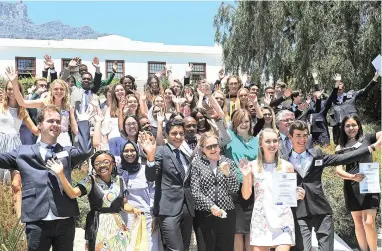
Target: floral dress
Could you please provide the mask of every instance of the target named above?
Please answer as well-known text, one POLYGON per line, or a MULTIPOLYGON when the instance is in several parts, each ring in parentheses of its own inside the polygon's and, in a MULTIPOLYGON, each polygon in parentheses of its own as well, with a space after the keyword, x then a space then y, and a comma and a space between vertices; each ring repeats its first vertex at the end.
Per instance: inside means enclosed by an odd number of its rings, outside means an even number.
POLYGON ((89 175, 77 185, 80 189, 83 195, 88 194, 90 209, 86 219, 85 238, 88 242, 88 251, 124 251, 128 250, 129 236, 127 228, 121 217, 120 212, 124 205, 124 199, 126 196, 126 186, 122 178, 118 176, 112 177, 111 183, 109 187, 103 180, 96 176, 89 175))
MULTIPOLYGON (((270 164, 263 164, 263 170, 259 174, 258 170, 257 161, 252 161, 253 166, 252 170, 254 183, 254 193, 255 201, 251 220, 250 239, 250 244, 256 246, 295 245, 295 236, 293 215, 290 207, 283 205, 276 205, 272 200, 272 177, 274 172, 276 172, 276 163, 270 164)), ((281 171, 286 172, 286 169, 281 171)))

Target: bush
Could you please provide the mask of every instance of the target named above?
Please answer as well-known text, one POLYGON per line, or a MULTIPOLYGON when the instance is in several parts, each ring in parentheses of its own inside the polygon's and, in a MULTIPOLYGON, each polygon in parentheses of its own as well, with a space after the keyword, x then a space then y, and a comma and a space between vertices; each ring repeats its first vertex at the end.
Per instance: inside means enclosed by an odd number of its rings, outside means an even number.
MULTIPOLYGON (((13 211, 13 196, 11 186, 7 184, 0 182, 0 247, 3 243, 9 250, 16 251, 23 251, 27 250, 27 246, 25 233, 22 228, 23 228, 13 211), (16 232, 12 232, 16 229, 22 231, 21 239, 18 237, 12 235, 16 232), (13 249, 10 248, 15 245, 13 249)), ((1 249, 0 250, 3 250, 3 246, 1 249)))
MULTIPOLYGON (((76 222, 76 227, 82 228, 84 229, 85 228, 86 218, 87 215, 90 210, 89 204, 87 196, 85 196, 77 198, 80 214, 76 219, 75 224, 76 222)), ((85 177, 88 173, 88 162, 86 162, 82 164, 80 169, 77 169, 73 170, 72 175, 72 185, 74 186, 80 181, 85 178, 85 177)))

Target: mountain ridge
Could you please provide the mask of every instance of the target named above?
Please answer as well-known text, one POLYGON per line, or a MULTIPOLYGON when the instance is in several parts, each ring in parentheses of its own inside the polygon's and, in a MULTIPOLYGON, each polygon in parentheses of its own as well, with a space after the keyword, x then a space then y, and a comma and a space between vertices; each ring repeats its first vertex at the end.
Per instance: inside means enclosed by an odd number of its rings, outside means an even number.
POLYGON ((17 3, 0 2, 0 38, 28 39, 47 40, 79 39, 94 39, 105 36, 110 35, 106 33, 101 33, 94 31, 90 26, 74 27, 64 24, 60 20, 55 20, 42 24, 34 24, 32 20, 28 18, 28 13, 27 6, 21 1, 17 3))

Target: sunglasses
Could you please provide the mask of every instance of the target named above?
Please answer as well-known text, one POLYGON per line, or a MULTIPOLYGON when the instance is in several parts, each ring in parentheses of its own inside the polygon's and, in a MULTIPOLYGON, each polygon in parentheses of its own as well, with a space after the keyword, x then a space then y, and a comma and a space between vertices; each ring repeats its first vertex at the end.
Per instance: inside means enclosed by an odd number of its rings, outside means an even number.
POLYGON ((211 145, 206 146, 204 147, 208 150, 216 149, 220 146, 217 144, 213 144, 211 145))

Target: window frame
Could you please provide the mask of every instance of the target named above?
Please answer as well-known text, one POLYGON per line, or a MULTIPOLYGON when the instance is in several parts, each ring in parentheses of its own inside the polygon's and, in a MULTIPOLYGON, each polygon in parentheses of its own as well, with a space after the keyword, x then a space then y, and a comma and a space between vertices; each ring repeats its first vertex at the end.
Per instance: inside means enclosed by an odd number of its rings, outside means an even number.
MULTIPOLYGON (((30 76, 35 77, 36 77, 37 72, 36 71, 36 57, 26 57, 16 56, 15 59, 15 70, 19 71, 18 64, 19 66, 18 61, 21 60, 33 60, 34 62, 34 74, 30 74, 29 78, 30 76)), ((27 74, 21 73, 22 75, 26 75, 27 74)), ((19 74, 19 79, 20 77, 20 72, 19 74)))
MULTIPOLYGON (((202 79, 206 79, 207 77, 207 68, 206 63, 190 62, 189 63, 190 66, 192 64, 193 66, 198 65, 203 65, 204 67, 204 72, 203 77, 202 79)), ((190 78, 191 81, 197 81, 201 79, 194 79, 193 78, 194 71, 192 70, 190 78)), ((196 74, 199 76, 202 74, 196 74)), ((202 73, 198 71, 197 73, 202 73)))
POLYGON ((150 73, 150 65, 153 64, 164 65, 164 72, 165 70, 164 74, 166 77, 167 72, 165 71, 167 63, 163 61, 148 61, 147 65, 148 67, 148 76, 151 74, 155 74, 156 72, 154 73, 150 73))
POLYGON ((121 73, 122 73, 122 77, 125 76, 125 62, 124 60, 105 60, 105 75, 107 79, 109 76, 108 67, 108 63, 112 63, 112 64, 116 61, 119 63, 122 63, 122 72, 118 72, 118 71, 114 74, 121 73))
POLYGON ((70 61, 68 63, 73 59, 71 58, 61 58, 61 71, 62 71, 66 68, 64 64, 64 61, 70 61))

